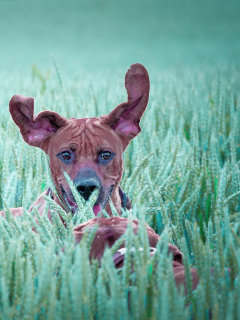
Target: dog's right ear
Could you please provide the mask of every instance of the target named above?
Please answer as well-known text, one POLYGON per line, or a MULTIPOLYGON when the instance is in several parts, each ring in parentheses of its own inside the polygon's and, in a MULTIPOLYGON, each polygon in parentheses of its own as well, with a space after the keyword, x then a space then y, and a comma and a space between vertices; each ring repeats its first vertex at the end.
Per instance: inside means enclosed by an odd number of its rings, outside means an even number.
POLYGON ((129 141, 135 137, 141 130, 139 123, 142 116, 147 106, 148 102, 150 85, 149 82, 149 77, 147 71, 141 64, 137 63, 132 65, 131 65, 125 76, 125 85, 128 95, 128 102, 124 102, 119 105, 112 111, 107 115, 101 117, 102 123, 109 125, 116 133, 125 137, 129 141))
POLYGON ((14 95, 11 99, 9 103, 9 108, 12 118, 19 128, 25 142, 32 146, 41 147, 42 142, 52 135, 61 127, 67 124, 67 119, 61 116, 57 113, 50 111, 44 111, 36 115, 33 114, 34 110, 34 98, 21 95, 14 95))

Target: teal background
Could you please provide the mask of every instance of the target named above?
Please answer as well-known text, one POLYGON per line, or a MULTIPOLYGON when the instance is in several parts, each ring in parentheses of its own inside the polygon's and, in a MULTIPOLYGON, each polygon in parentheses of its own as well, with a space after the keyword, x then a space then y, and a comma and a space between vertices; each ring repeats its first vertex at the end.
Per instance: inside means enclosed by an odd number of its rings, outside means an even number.
POLYGON ((180 0, 158 1, 144 1, 140 0, 128 1, 124 0, 118 1, 34 1, 0 1, 0 73, 19 72, 26 75, 31 73, 31 65, 35 64, 43 72, 52 66, 51 56, 53 56, 59 65, 65 81, 72 78, 76 75, 94 75, 99 72, 103 73, 109 70, 126 70, 131 63, 139 62, 145 65, 149 71, 163 72, 179 68, 200 68, 204 66, 221 65, 227 61, 229 63, 239 61, 240 45, 240 1, 185 1, 180 0))

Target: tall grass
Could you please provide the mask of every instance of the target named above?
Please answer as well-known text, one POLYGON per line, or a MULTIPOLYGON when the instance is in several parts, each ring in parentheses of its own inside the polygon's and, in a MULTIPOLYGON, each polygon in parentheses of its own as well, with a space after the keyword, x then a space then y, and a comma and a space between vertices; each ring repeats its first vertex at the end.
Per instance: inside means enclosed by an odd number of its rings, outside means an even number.
MULTIPOLYGON (((90 265, 88 256, 92 235, 87 233, 80 245, 75 246, 72 231, 75 222, 69 214, 64 217, 67 227, 63 227, 56 214, 51 225, 46 217, 40 218, 35 209, 31 215, 26 212, 37 196, 51 184, 47 159, 43 152, 24 143, 17 128, 9 116, 7 104, 10 97, 7 89, 12 80, 6 83, 1 82, 2 87, 0 127, 0 187, 1 193, 0 208, 24 206, 25 212, 23 217, 13 220, 8 213, 6 220, 0 218, 0 316, 4 319, 115 319, 209 319, 211 314, 213 319, 238 319, 240 302, 239 282, 240 258, 239 220, 240 180, 240 108, 239 91, 240 87, 239 66, 223 66, 217 69, 203 69, 199 71, 179 71, 161 76, 151 73, 151 92, 149 104, 141 122, 142 133, 132 141, 124 155, 125 170, 121 185, 133 203, 133 212, 124 212, 124 216, 137 217, 142 221, 137 237, 128 229, 126 246, 141 246, 146 240, 144 220, 162 236, 156 255, 152 258, 147 254, 141 255, 137 251, 133 257, 133 274, 131 270, 131 257, 126 257, 127 262, 121 270, 116 270, 113 265, 111 250, 106 250, 100 268, 96 260, 90 265), (196 291, 192 292, 190 277, 187 282, 188 295, 175 288, 171 262, 162 245, 168 242, 175 244, 183 251, 185 268, 197 267, 200 283, 196 291), (39 222, 37 226, 33 214, 37 215, 39 222), (32 227, 37 228, 38 234, 32 233, 32 227), (212 276, 211 267, 215 270, 212 276)), ((36 112, 47 109, 54 110, 67 117, 84 117, 99 116, 108 112, 121 102, 127 100, 123 84, 124 74, 103 78, 103 81, 96 82, 78 80, 62 87, 61 69, 57 68, 57 78, 53 69, 43 92, 39 83, 23 83, 21 78, 14 92, 36 97, 36 112)), ((51 208, 57 212, 59 208, 51 208)))

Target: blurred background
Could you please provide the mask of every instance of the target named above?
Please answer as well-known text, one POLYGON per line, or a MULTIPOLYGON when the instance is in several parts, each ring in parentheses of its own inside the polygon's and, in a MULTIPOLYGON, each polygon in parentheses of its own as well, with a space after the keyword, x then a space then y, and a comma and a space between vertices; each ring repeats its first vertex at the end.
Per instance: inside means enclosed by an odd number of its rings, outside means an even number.
POLYGON ((58 62, 64 81, 73 79, 73 77, 100 74, 110 70, 127 70, 130 64, 140 61, 151 72, 165 73, 177 68, 198 68, 214 66, 238 61, 240 52, 240 1, 204 0, 157 0, 138 0, 126 1, 88 0, 46 1, 42 0, 20 1, 0 1, 0 73, 5 74, 16 72, 26 77, 31 75, 32 64, 36 64, 43 73, 52 67, 51 56, 58 62))

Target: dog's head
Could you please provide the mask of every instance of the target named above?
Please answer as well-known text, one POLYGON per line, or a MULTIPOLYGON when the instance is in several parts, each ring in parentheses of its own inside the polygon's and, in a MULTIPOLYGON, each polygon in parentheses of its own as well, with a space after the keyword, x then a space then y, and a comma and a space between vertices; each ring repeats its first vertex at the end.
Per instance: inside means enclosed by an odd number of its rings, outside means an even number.
POLYGON ((76 205, 74 198, 64 176, 64 172, 67 173, 84 199, 88 200, 91 194, 95 188, 99 188, 99 195, 94 207, 95 214, 106 206, 110 195, 116 190, 121 179, 123 170, 123 166, 122 155, 130 140, 134 138, 141 130, 139 124, 148 102, 149 92, 149 78, 146 69, 140 64, 133 64, 126 74, 125 81, 125 85, 128 95, 128 101, 120 104, 109 114, 98 118, 91 118, 77 119, 73 118, 67 119, 57 113, 50 111, 44 111, 34 116, 34 98, 17 95, 13 96, 10 102, 10 112, 15 123, 17 124, 24 139, 29 145, 39 147, 49 155, 51 173, 58 193, 64 200, 68 206, 73 212, 76 205))

